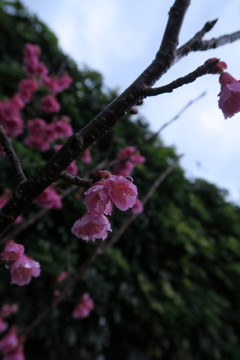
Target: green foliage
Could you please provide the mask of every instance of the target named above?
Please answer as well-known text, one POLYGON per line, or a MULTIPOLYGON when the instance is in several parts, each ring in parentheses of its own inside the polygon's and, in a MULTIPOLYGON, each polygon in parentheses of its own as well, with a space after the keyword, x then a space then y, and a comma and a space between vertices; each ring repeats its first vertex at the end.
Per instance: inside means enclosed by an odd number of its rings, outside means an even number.
MULTIPOLYGON (((238 360, 240 355, 240 315, 238 293, 240 273, 240 208, 226 201, 226 192, 200 179, 191 182, 185 178, 183 170, 178 166, 155 193, 143 212, 123 235, 119 243, 97 259, 74 288, 69 291, 69 298, 52 311, 47 319, 28 338, 26 344, 26 358, 36 360, 46 358, 51 360, 68 358, 88 360, 97 359, 127 359, 130 352, 146 353, 153 360, 208 359, 214 360, 225 359, 238 360), (89 292, 93 298, 96 306, 88 319, 76 320, 71 319, 74 303, 84 292, 89 292)), ((25 76, 22 67, 22 49, 26 42, 37 43, 42 49, 42 59, 52 72, 57 72, 63 65, 75 81, 66 92, 59 95, 63 114, 71 117, 74 127, 78 129, 89 121, 115 96, 114 92, 105 88, 101 75, 87 68, 79 70, 74 62, 59 49, 56 37, 40 20, 29 15, 19 1, 6 1, 0 0, 0 30, 3 35, 0 39, 0 97, 11 96, 17 91, 17 82, 25 76)), ((1 281, 0 285, 1 303, 16 302, 20 303, 20 312, 9 322, 16 323, 21 331, 52 301, 54 290, 62 290, 65 283, 56 284, 56 276, 65 269, 72 278, 96 246, 75 238, 70 231, 73 222, 83 214, 84 210, 80 193, 72 192, 63 202, 64 208, 46 212, 38 221, 20 233, 15 240, 25 245, 26 253, 41 263, 42 275, 26 287, 9 286, 9 275, 4 266, 0 268, 1 281)), ((127 116, 115 126, 112 132, 100 139, 92 150, 95 165, 106 157, 113 158, 120 149, 127 145, 138 145, 147 162, 135 169, 134 179, 142 198, 153 182, 177 155, 173 148, 165 147, 160 139, 147 140, 152 135, 146 122, 139 117, 131 118, 127 116)), ((38 168, 44 164, 51 154, 41 154, 24 146, 20 138, 12 142, 28 177, 33 175, 38 168)), ((14 187, 10 166, 6 158, 1 158, 1 189, 14 187)), ((112 219, 114 234, 128 217, 130 212, 125 214, 115 210, 112 219)), ((30 220, 39 211, 37 205, 32 205, 23 217, 30 220)), ((34 108, 31 104, 29 110, 23 113, 25 120, 31 118, 34 108)), ((80 174, 91 168, 79 163, 80 174)), ((60 183, 59 188, 64 189, 64 185, 60 183)))

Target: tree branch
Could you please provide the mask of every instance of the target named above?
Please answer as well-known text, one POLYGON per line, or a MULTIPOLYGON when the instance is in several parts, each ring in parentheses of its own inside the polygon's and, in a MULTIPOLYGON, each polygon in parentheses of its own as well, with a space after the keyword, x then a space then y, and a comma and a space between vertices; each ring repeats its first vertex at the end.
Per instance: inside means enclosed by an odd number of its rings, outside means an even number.
POLYGON ((190 3, 190 0, 175 0, 174 4, 170 10, 168 22, 166 28, 160 48, 155 59, 147 69, 118 97, 111 103, 80 131, 69 138, 66 144, 50 159, 48 163, 44 166, 33 176, 24 183, 13 193, 12 197, 2 210, 0 218, 0 234, 2 234, 8 227, 39 194, 53 182, 57 181, 60 177, 62 172, 66 169, 71 162, 81 155, 83 151, 91 145, 101 136, 107 133, 141 98, 142 90, 152 86, 169 68, 174 60, 180 31, 184 16, 190 3))
POLYGON ((207 74, 213 73, 212 72, 215 66, 219 61, 218 59, 216 60, 210 61, 200 66, 192 72, 183 77, 179 78, 175 80, 169 84, 157 88, 153 88, 145 89, 143 93, 144 97, 160 95, 160 94, 172 92, 175 89, 189 83, 194 82, 197 78, 207 74))
POLYGON ((191 39, 179 48, 177 50, 175 61, 175 62, 179 61, 182 57, 186 56, 191 52, 201 51, 205 51, 210 49, 214 49, 221 46, 228 44, 240 39, 240 31, 237 31, 233 33, 221 36, 217 38, 213 38, 209 40, 203 40, 204 35, 208 32, 213 28, 217 21, 217 19, 210 22, 207 22, 200 31, 195 34, 192 39, 191 39))
POLYGON ((21 183, 26 181, 26 177, 21 167, 20 161, 19 160, 13 148, 9 139, 4 130, 3 126, 0 125, 0 142, 3 147, 3 149, 10 161, 13 173, 17 181, 17 183, 21 183))

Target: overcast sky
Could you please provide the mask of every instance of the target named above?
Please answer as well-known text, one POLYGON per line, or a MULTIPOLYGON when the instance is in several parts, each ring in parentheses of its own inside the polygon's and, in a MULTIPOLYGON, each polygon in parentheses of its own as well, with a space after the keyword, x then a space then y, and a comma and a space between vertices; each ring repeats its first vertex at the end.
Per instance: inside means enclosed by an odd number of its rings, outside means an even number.
MULTIPOLYGON (((80 68, 85 64, 103 75, 106 86, 123 90, 137 77, 152 60, 158 48, 167 19, 167 14, 173 0, 38 0, 22 0, 27 8, 49 26, 59 39, 59 43, 64 52, 70 55, 78 64, 80 68)), ((188 178, 202 177, 230 191, 231 199, 239 204, 240 200, 240 114, 226 121, 218 107, 217 98, 220 89, 217 75, 207 75, 193 83, 174 91, 174 93, 147 99, 140 112, 148 121, 154 131, 171 118, 188 102, 206 90, 207 95, 187 111, 178 122, 166 129, 162 135, 166 145, 174 145, 179 153, 186 154, 181 162, 188 178)), ((193 36, 196 32, 200 30, 205 22, 217 18, 219 19, 215 27, 205 38, 207 39, 240 30, 240 0, 193 0, 185 19, 180 38, 180 45, 193 36)), ((161 80, 159 84, 163 85, 194 70, 208 58, 217 57, 227 62, 229 72, 236 78, 240 79, 240 41, 226 46, 206 52, 192 54, 175 65, 161 80)))

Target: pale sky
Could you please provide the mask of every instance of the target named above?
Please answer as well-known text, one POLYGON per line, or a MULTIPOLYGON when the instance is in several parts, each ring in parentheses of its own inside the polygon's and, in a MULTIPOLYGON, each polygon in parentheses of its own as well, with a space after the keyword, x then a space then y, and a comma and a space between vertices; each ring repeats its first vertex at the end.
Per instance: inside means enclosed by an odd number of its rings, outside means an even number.
MULTIPOLYGON (((137 77, 152 60, 159 46, 161 38, 167 19, 167 14, 173 0, 64 0, 22 0, 27 8, 49 26, 59 39, 60 47, 76 61, 80 68, 85 64, 103 75, 106 86, 123 90, 137 77)), ((176 90, 171 94, 147 99, 139 111, 147 120, 154 131, 171 118, 190 100, 206 90, 208 94, 184 114, 179 121, 165 130, 162 136, 166 145, 174 145, 178 153, 185 154, 181 162, 188 178, 201 177, 221 187, 230 191, 231 199, 240 204, 240 166, 239 162, 240 154, 240 114, 235 115, 232 119, 225 120, 218 106, 217 95, 220 89, 217 75, 207 75, 193 83, 176 90)), ((218 18, 218 22, 213 30, 204 37, 207 39, 240 30, 240 0, 193 0, 187 14, 180 38, 180 45, 186 41, 202 28, 205 22, 218 18)), ((227 62, 229 72, 238 79, 240 78, 240 41, 214 50, 192 54, 178 63, 163 77, 158 85, 162 85, 188 73, 204 63, 208 58, 216 57, 227 62)))

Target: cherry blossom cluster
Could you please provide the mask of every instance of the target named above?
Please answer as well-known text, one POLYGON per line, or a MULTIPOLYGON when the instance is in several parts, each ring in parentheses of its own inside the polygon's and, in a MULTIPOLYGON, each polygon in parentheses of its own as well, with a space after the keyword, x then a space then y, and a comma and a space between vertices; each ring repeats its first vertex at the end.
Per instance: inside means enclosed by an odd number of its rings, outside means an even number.
POLYGON ((11 284, 16 284, 20 286, 27 285, 31 281, 32 277, 38 277, 40 274, 40 264, 36 261, 29 257, 24 254, 25 249, 23 245, 19 244, 12 240, 9 240, 6 244, 3 251, 0 255, 0 260, 5 262, 8 269, 9 267, 11 278, 11 284))
POLYGON ((12 326, 11 328, 6 335, 4 335, 0 341, 0 350, 3 356, 2 360, 25 360, 24 350, 23 346, 24 338, 17 335, 17 330, 16 326, 12 326))
POLYGON ((94 303, 92 299, 88 293, 84 293, 80 298, 79 302, 76 304, 72 313, 72 318, 75 319, 80 319, 88 317, 90 313, 94 308, 94 303))
MULTIPOLYGON (((219 61, 216 65, 212 73, 215 74, 220 74, 219 80, 221 87, 220 93, 218 94, 219 98, 219 102, 218 103, 219 107, 222 111, 225 119, 233 117, 236 113, 240 112, 240 80, 235 79, 230 73, 223 71, 227 69, 227 65, 224 61, 219 61)), ((214 58, 207 60, 206 64, 207 62, 218 59, 214 58)))
POLYGON ((113 170, 113 174, 118 175, 126 176, 130 176, 131 175, 133 170, 136 165, 141 164, 145 161, 145 157, 144 157, 137 151, 135 147, 131 146, 128 146, 119 151, 116 158, 120 160, 120 162, 114 166, 113 170))
MULTIPOLYGON (((46 65, 39 60, 41 49, 36 45, 28 43, 24 48, 24 59, 25 71, 29 78, 21 79, 18 85, 18 92, 10 99, 5 98, 0 101, 0 123, 4 128, 6 134, 11 138, 15 138, 24 133, 24 122, 20 112, 33 98, 38 89, 43 88, 49 93, 43 97, 36 103, 40 112, 47 113, 58 113, 60 110, 60 105, 56 98, 56 94, 61 92, 68 88, 73 81, 71 77, 65 72, 59 76, 49 75, 46 65)), ((28 136, 24 139, 24 143, 28 146, 41 151, 47 151, 54 142, 60 138, 66 138, 73 134, 73 130, 70 124, 70 118, 64 117, 54 118, 48 124, 43 118, 34 118, 27 121, 26 127, 28 131, 28 136)), ((4 154, 1 146, 0 155, 4 154)))
POLYGON ((100 171, 99 173, 102 179, 90 187, 85 193, 85 198, 84 202, 88 211, 88 212, 75 222, 71 230, 74 235, 85 240, 106 239, 109 230, 111 232, 111 225, 106 215, 111 215, 114 204, 120 211, 125 211, 133 207, 136 202, 137 196, 137 187, 133 183, 122 176, 112 175, 107 171, 100 171))

